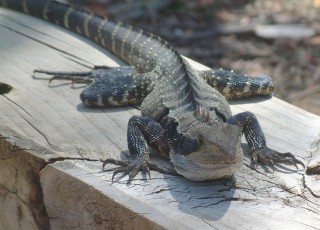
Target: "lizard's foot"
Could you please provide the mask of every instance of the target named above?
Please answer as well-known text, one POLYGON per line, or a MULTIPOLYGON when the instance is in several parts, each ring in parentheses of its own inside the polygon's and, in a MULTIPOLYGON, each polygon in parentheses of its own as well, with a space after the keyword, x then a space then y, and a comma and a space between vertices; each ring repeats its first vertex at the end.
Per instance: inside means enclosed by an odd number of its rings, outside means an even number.
POLYGON ((121 165, 118 167, 110 170, 113 170, 112 183, 116 174, 121 173, 129 174, 128 184, 129 183, 130 184, 133 179, 138 173, 140 171, 142 171, 148 174, 149 178, 151 178, 150 174, 150 170, 148 164, 149 162, 146 160, 139 158, 136 159, 132 161, 124 161, 107 158, 103 163, 103 171, 106 164, 110 163, 118 165, 121 165))
POLYGON ((264 147, 259 149, 255 149, 251 151, 251 157, 254 162, 254 163, 257 168, 257 162, 259 161, 263 163, 264 164, 268 165, 272 168, 274 173, 274 163, 281 163, 289 165, 295 165, 295 166, 298 171, 298 167, 297 165, 299 164, 305 168, 305 166, 303 162, 297 159, 294 155, 289 152, 285 153, 281 153, 267 147, 264 147))
POLYGON ((163 173, 173 175, 179 175, 173 170, 167 169, 160 167, 156 164, 146 160, 137 159, 132 161, 120 160, 116 160, 111 158, 107 158, 103 163, 103 167, 102 165, 103 171, 105 166, 105 165, 110 163, 113 164, 118 165, 120 166, 106 171, 113 171, 112 181, 112 183, 116 174, 121 173, 129 174, 128 184, 132 183, 131 182, 138 173, 140 171, 146 172, 148 175, 150 180, 151 180, 150 171, 150 169, 163 173))
POLYGON ((61 71, 50 71, 41 69, 37 69, 33 71, 35 72, 33 73, 43 73, 48 75, 52 75, 54 76, 49 79, 49 84, 54 80, 68 80, 72 82, 72 84, 77 83, 84 83, 88 84, 92 82, 95 78, 93 72, 94 71, 80 72, 75 72, 69 71, 71 72, 61 71))
POLYGON ((75 83, 82 83, 89 84, 91 83, 95 80, 104 77, 109 77, 116 74, 119 74, 120 71, 122 75, 131 75, 133 74, 135 70, 133 66, 110 67, 106 66, 94 66, 94 68, 90 71, 84 71, 80 72, 76 71, 51 71, 40 69, 36 69, 35 68, 34 73, 42 73, 53 76, 49 80, 49 84, 54 80, 68 80, 72 82, 72 84, 75 83))

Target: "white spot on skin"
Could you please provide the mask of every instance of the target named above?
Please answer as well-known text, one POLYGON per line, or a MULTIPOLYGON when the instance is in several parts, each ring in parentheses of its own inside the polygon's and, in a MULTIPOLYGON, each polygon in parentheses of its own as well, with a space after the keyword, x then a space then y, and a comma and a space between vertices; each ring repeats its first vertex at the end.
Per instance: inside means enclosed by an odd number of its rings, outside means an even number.
POLYGON ((48 7, 49 1, 47 1, 44 8, 43 13, 43 18, 46 20, 48 20, 47 13, 48 11, 48 7))
POLYGON ((65 15, 64 16, 64 24, 66 28, 70 28, 69 23, 69 17, 70 13, 74 10, 70 7, 69 7, 65 15))
POLYGON ((122 99, 122 103, 124 103, 128 102, 129 98, 129 93, 126 91, 123 95, 122 99))
POLYGON ((112 99, 113 100, 108 100, 110 106, 111 105, 116 106, 120 106, 121 104, 119 102, 112 99))
POLYGON ((88 26, 89 23, 93 16, 91 13, 86 19, 84 23, 85 36, 86 35, 88 37, 90 37, 88 26))
POLYGON ((258 93, 262 93, 263 85, 263 83, 261 82, 257 91, 258 93))
POLYGON ((90 105, 89 101, 90 100, 86 99, 82 102, 86 105, 90 105))
POLYGON ((105 48, 106 46, 105 41, 102 37, 101 42, 101 43, 105 48))
POLYGON ((121 57, 124 57, 124 48, 125 44, 127 41, 128 37, 132 32, 132 26, 130 25, 127 30, 122 40, 121 46, 120 51, 121 49, 120 55, 121 53, 121 57))
POLYGON ((99 39, 101 44, 105 47, 106 47, 105 41, 102 35, 102 31, 105 25, 108 21, 108 20, 106 17, 100 24, 98 28, 98 38, 96 39, 99 39))
POLYGON ((225 88, 223 90, 223 95, 229 95, 230 91, 230 86, 228 83, 225 88))
POLYGON ((246 84, 243 90, 244 93, 248 93, 249 91, 249 87, 250 89, 251 83, 250 82, 246 82, 246 84))
POLYGON ((24 1, 22 3, 23 10, 25 13, 29 13, 28 6, 27 7, 27 3, 28 2, 24 1))
POLYGON ((120 21, 118 21, 116 26, 113 32, 112 33, 111 37, 112 45, 112 50, 115 54, 115 44, 116 44, 115 40, 115 36, 122 25, 122 22, 120 21))
POLYGON ((76 28, 77 33, 81 34, 81 31, 78 25, 76 28))
POLYGON ((103 100, 101 96, 102 95, 97 95, 97 99, 96 104, 98 106, 104 106, 103 100))
MULTIPOLYGON (((140 29, 139 32, 136 37, 132 42, 131 44, 131 48, 130 52, 128 56, 133 57, 133 55, 132 55, 134 51, 135 44, 142 35, 143 34, 143 30, 140 29)), ((129 59, 130 63, 132 63, 132 59, 129 59)))

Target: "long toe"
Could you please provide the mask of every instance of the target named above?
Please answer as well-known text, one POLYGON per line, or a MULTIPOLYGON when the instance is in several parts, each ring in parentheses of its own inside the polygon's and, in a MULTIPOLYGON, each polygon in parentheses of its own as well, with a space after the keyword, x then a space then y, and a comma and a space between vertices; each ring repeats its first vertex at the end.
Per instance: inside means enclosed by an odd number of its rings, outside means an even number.
POLYGON ((293 165, 298 169, 298 164, 299 164, 305 168, 305 167, 304 163, 296 158, 293 154, 289 152, 285 153, 281 153, 267 147, 263 147, 263 148, 253 150, 251 153, 252 158, 255 163, 258 161, 262 163, 270 166, 273 170, 274 172, 274 164, 278 164, 293 165))
POLYGON ((104 171, 113 171, 112 179, 112 183, 113 182, 116 175, 120 173, 129 174, 128 184, 132 183, 131 182, 137 174, 141 171, 148 173, 148 174, 150 178, 150 171, 148 166, 149 162, 141 158, 130 161, 125 161, 108 158, 103 163, 102 167, 104 171), (104 166, 108 164, 113 164, 120 165, 120 167, 117 167, 112 169, 104 170, 104 166))

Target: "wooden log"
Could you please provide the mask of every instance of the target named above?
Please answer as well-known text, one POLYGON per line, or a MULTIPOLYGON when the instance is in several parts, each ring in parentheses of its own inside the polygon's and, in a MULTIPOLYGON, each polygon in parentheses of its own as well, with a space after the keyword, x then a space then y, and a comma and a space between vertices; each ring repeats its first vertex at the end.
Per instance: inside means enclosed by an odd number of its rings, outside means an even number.
MULTIPOLYGON (((126 134, 127 121, 133 115, 139 115, 139 110, 132 107, 99 109, 87 108, 81 104, 79 97, 83 85, 72 85, 67 82, 57 81, 48 86, 47 76, 37 75, 46 79, 32 79, 33 69, 83 71, 97 65, 117 66, 123 64, 120 60, 93 43, 79 36, 35 18, 0 8, 0 81, 14 87, 9 93, 0 95, 0 163, 0 229, 110 229, 212 229, 318 229, 320 225, 320 192, 318 175, 307 175, 301 168, 297 171, 292 167, 277 166, 274 173, 266 167, 252 168, 246 143, 244 143, 245 154, 243 167, 231 178, 205 182, 192 182, 181 177, 162 174, 152 171, 150 182, 145 175, 139 175, 130 185, 126 184, 127 177, 120 178, 115 183, 111 183, 112 172, 101 172, 102 161, 108 157, 119 158, 127 153, 126 134)), ((309 113, 273 97, 273 98, 256 98, 232 102, 231 108, 234 113, 248 110, 254 112, 260 121, 270 147, 282 152, 290 151, 307 164, 311 159, 314 165, 319 163, 320 146, 320 120, 318 116, 309 113)), ((197 68, 205 68, 193 62, 197 68)))

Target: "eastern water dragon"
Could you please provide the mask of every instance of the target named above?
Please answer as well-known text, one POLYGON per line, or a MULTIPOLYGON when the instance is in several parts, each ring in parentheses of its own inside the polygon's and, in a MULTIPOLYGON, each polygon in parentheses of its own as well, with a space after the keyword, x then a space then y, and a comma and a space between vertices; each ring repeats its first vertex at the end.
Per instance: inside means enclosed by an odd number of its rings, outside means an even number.
POLYGON ((304 167, 303 163, 290 153, 280 153, 267 147, 265 137, 257 119, 253 113, 247 112, 232 115, 227 99, 233 99, 257 95, 270 95, 274 89, 274 83, 271 78, 263 74, 255 77, 251 77, 220 69, 212 69, 204 71, 197 71, 171 46, 162 38, 126 24, 120 21, 113 20, 54 1, 30 0, 0 0, 0 5, 38 17, 71 30, 96 42, 124 60, 130 65, 116 68, 96 67, 91 71, 85 72, 65 72, 38 70, 34 71, 54 75, 52 79, 67 79, 78 82, 87 82, 88 86, 81 93, 80 98, 85 105, 102 107, 141 104, 141 116, 133 116, 128 123, 127 138, 129 150, 133 158, 129 161, 123 161, 108 159, 103 163, 103 167, 108 163, 115 163, 121 165, 114 170, 112 180, 117 173, 129 173, 129 183, 140 170, 149 173, 149 169, 155 169, 165 172, 162 168, 150 162, 149 155, 149 146, 153 147, 163 156, 170 159, 177 173, 191 180, 198 181, 215 179, 229 176, 236 172, 242 165, 243 155, 241 144, 241 137, 243 132, 250 148, 250 152, 254 163, 260 162, 274 167, 274 163, 280 163, 294 165, 300 164, 304 167))

